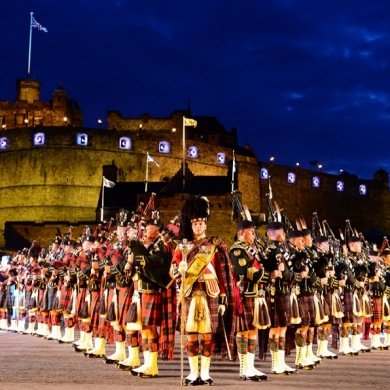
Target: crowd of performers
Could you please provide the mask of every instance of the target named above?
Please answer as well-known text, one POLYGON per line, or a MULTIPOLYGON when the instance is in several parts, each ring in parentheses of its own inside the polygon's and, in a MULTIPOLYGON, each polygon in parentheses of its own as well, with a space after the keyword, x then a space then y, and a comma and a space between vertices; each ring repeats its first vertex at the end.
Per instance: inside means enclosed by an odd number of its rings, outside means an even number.
POLYGON ((173 360, 175 335, 180 334, 183 385, 212 385, 210 366, 212 357, 237 361, 239 379, 255 381, 266 380, 268 376, 255 367, 256 355, 265 366, 265 355, 271 354, 270 373, 285 375, 317 367, 322 360, 390 348, 390 250, 386 238, 379 251, 351 227, 345 237, 336 238, 326 222, 314 224, 308 229, 303 219, 296 220, 296 227, 275 215, 266 226, 266 236, 260 236, 245 207, 240 206, 235 243, 229 249, 222 237, 206 235, 210 206, 206 197, 197 196, 189 197, 175 220, 163 225, 154 206, 154 193, 146 206, 141 205, 133 214, 121 209, 117 220, 99 224, 94 231, 87 226, 80 237, 74 239, 71 228, 65 235, 57 235, 48 248, 42 248, 37 242, 13 255, 8 264, 3 264, 0 273, 0 329, 43 337, 72 345, 75 350, 90 358, 100 358, 141 378, 156 377, 159 373, 158 360, 173 360), (183 349, 187 354, 190 372, 183 376, 183 349), (106 343, 115 343, 115 353, 106 355, 106 343), (285 355, 295 353, 295 364, 287 365, 285 355), (360 341, 365 338, 370 338, 370 348, 360 341), (79 340, 75 340, 75 328, 79 330, 79 340))

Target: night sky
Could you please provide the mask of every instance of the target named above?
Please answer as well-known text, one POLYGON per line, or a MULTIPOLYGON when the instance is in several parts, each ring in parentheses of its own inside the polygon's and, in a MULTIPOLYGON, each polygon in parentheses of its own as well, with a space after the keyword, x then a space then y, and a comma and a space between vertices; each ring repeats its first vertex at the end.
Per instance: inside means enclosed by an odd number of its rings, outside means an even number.
POLYGON ((292 165, 299 161, 302 167, 313 169, 313 161, 322 162, 324 172, 338 173, 340 169, 370 179, 379 167, 390 171, 390 158, 388 138, 390 117, 390 2, 385 0, 356 1, 348 0, 267 0, 170 0, 0 0, 0 99, 14 101, 16 96, 15 80, 27 76, 30 12, 34 12, 35 19, 48 30, 48 34, 33 28, 31 75, 42 82, 41 98, 48 102, 56 86, 63 85, 69 95, 79 103, 84 113, 85 127, 97 127, 97 119, 106 117, 107 110, 119 110, 124 116, 137 117, 145 113, 158 117, 167 117, 175 110, 190 107, 193 116, 203 115, 216 116, 226 129, 237 128, 241 145, 250 144, 260 160, 267 161, 273 155, 277 164, 292 165))

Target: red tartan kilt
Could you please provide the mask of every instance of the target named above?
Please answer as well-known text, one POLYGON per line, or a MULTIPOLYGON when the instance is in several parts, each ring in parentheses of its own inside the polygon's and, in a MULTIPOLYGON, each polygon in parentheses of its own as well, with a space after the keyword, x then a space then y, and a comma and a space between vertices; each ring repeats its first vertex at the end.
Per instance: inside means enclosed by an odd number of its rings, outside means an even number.
POLYGON ((253 325, 254 305, 255 300, 254 297, 245 297, 245 295, 242 299, 243 307, 243 313, 240 315, 234 315, 235 331, 238 332, 251 330, 255 329, 253 325))
POLYGON ((299 295, 298 300, 300 316, 302 320, 300 324, 302 326, 315 326, 315 310, 314 299, 313 295, 299 295))
POLYGON ((383 297, 375 297, 371 299, 372 310, 372 314, 373 314, 371 318, 372 322, 382 322, 383 318, 383 297))
POLYGON ((72 296, 72 292, 73 292, 72 288, 68 288, 64 286, 62 286, 60 291, 59 306, 58 305, 59 310, 61 310, 66 311, 70 303, 72 296))
POLYGON ((269 297, 267 301, 271 322, 271 328, 280 327, 285 327, 290 325, 291 317, 291 312, 290 295, 286 294, 280 295, 278 294, 273 297, 274 302, 271 301, 271 297, 269 297))
POLYGON ((100 318, 99 314, 100 302, 101 302, 100 295, 100 291, 95 291, 91 292, 91 300, 90 309, 91 325, 96 329, 99 325, 99 318, 100 318))
POLYGON ((142 326, 160 326, 162 318, 162 298, 161 293, 157 292, 151 293, 141 293, 141 308, 142 326))
POLYGON ((126 326, 126 315, 130 306, 131 301, 132 297, 132 291, 133 289, 129 287, 119 287, 118 289, 117 287, 118 307, 118 322, 124 326, 126 326))
POLYGON ((85 287, 83 288, 79 288, 76 299, 76 316, 78 316, 78 313, 81 307, 82 308, 84 306, 86 295, 86 289, 85 287))

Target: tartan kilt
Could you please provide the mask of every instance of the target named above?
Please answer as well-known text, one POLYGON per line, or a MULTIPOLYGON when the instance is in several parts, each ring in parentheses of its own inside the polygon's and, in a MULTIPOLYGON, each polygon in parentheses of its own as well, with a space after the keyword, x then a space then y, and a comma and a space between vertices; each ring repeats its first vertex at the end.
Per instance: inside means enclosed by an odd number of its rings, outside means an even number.
POLYGON ((285 327, 290 325, 291 315, 291 311, 290 294, 276 294, 273 298, 273 303, 270 296, 267 300, 271 322, 271 328, 281 327, 285 327))
POLYGON ((243 314, 239 315, 235 313, 233 319, 235 326, 235 332, 239 332, 253 330, 256 328, 253 325, 254 307, 255 297, 248 297, 244 296, 242 299, 243 307, 243 314))
POLYGON ((124 287, 118 287, 117 289, 118 305, 118 322, 124 327, 126 327, 126 315, 129 309, 132 298, 132 288, 128 286, 124 287))
POLYGON ((87 291, 85 287, 80 287, 76 297, 76 302, 75 313, 77 318, 78 316, 79 310, 83 307, 84 307, 86 297, 86 293, 87 291))
POLYGON ((160 326, 162 318, 162 296, 160 292, 153 292, 149 293, 143 292, 141 295, 141 308, 142 326, 160 326))
POLYGON ((53 310, 58 308, 57 288, 47 288, 47 310, 53 310))
POLYGON ((353 292, 344 292, 342 299, 343 306, 344 312, 344 316, 342 319, 343 323, 350 323, 354 322, 353 307, 353 292))
POLYGON ((66 311, 70 303, 72 296, 73 289, 69 286, 64 286, 64 284, 61 288, 60 293, 59 303, 58 308, 59 310, 66 311))
POLYGON ((300 316, 302 321, 301 320, 300 326, 315 326, 315 317, 316 313, 315 308, 313 295, 307 295, 303 294, 298 296, 298 300, 300 316))
POLYGON ((329 321, 325 323, 330 324, 341 324, 342 322, 342 318, 337 318, 332 315, 332 309, 331 311, 332 303, 332 295, 333 293, 328 291, 324 296, 324 308, 326 311, 325 314, 327 314, 329 317, 329 321), (327 309, 325 309, 326 308, 327 306, 327 309))
POLYGON ((98 291, 93 291, 90 293, 91 297, 90 308, 90 318, 91 318, 90 322, 93 328, 97 329, 99 325, 99 320, 100 318, 99 311, 101 299, 100 294, 100 290, 98 291))
POLYGON ((373 297, 370 302, 372 307, 372 314, 371 321, 374 323, 382 322, 383 318, 383 297, 373 297))

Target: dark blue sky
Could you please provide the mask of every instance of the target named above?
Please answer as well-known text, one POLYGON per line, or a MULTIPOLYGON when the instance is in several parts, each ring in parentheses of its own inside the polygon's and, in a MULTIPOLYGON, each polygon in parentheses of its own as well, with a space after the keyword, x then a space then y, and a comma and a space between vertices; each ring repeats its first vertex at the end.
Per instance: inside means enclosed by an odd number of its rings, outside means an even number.
POLYGON ((32 55, 32 76, 42 82, 41 98, 49 100, 54 89, 62 83, 69 95, 79 102, 84 112, 85 125, 95 127, 97 118, 105 118, 107 110, 116 109, 126 116, 138 116, 147 112, 155 116, 167 116, 176 109, 184 109, 190 103, 193 115, 215 115, 227 129, 238 128, 240 145, 251 144, 259 159, 266 160, 274 154, 277 163, 292 165, 299 161, 303 167, 311 168, 310 161, 321 161, 325 172, 336 173, 341 169, 369 179, 379 167, 390 171, 390 155, 388 141, 390 118, 390 2, 385 0, 356 1, 312 0, 170 0, 0 0, 0 98, 13 101, 15 97, 15 80, 27 74, 30 11, 34 12, 35 19, 48 29, 48 33, 33 30, 32 55))

